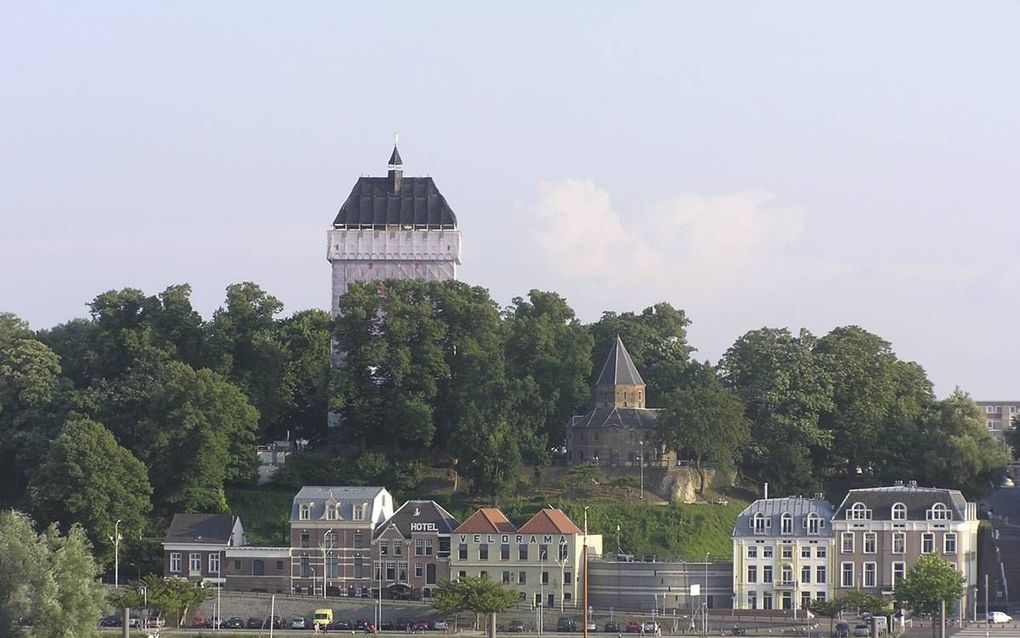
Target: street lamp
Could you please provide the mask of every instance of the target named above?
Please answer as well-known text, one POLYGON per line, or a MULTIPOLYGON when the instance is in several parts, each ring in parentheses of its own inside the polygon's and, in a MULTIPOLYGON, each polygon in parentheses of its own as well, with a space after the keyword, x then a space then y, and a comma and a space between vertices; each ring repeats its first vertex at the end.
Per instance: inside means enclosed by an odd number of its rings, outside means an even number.
POLYGON ((562 538, 560 542, 556 562, 560 567, 560 607, 561 615, 564 611, 564 590, 565 584, 564 580, 565 567, 567 560, 567 542, 565 538, 562 538))
POLYGON ((539 635, 542 636, 544 621, 544 611, 545 595, 544 588, 546 576, 545 563, 547 556, 547 549, 540 553, 541 572, 540 573, 540 597, 538 607, 539 618, 537 630, 539 635))
POLYGON ((639 496, 640 500, 643 500, 643 468, 644 462, 643 447, 644 443, 643 439, 639 441, 640 451, 638 459, 639 464, 640 486, 639 496))
POLYGON ((108 536, 115 546, 115 588, 119 588, 119 541, 121 537, 119 533, 119 524, 123 521, 119 519, 115 522, 115 532, 113 536, 108 536))
POLYGON ((331 528, 326 530, 323 539, 322 549, 323 551, 323 568, 324 572, 323 585, 323 599, 326 600, 326 579, 329 572, 327 565, 327 541, 328 539, 331 550, 333 529, 331 528))
POLYGON ((316 583, 317 577, 317 573, 314 566, 310 566, 310 570, 312 574, 312 578, 311 593, 314 597, 315 593, 316 583))
POLYGON ((704 579, 705 591, 704 595, 705 597, 703 611, 703 617, 704 635, 708 636, 708 619, 707 615, 708 603, 708 565, 710 554, 710 552, 706 552, 705 563, 705 575, 704 579))

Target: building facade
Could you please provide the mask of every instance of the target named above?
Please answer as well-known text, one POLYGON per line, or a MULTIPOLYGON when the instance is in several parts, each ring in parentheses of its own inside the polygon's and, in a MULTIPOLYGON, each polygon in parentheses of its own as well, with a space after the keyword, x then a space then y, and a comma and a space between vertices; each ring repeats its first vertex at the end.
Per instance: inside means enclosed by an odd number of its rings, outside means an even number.
POLYGON ((220 585, 224 584, 224 554, 229 549, 246 545, 244 531, 239 517, 227 514, 175 514, 163 542, 164 577, 182 578, 206 584, 220 585))
POLYGON ((1013 420, 1020 412, 1020 401, 1004 401, 976 401, 984 416, 986 426, 990 434, 1001 443, 1005 443, 1005 435, 1013 426, 1013 420))
POLYGON ((434 501, 414 500, 406 502, 397 509, 390 518, 377 528, 373 543, 373 570, 376 586, 386 592, 390 598, 430 599, 437 584, 450 580, 451 535, 460 522, 434 501))
POLYGON ((455 215, 431 177, 404 177, 400 154, 394 145, 386 177, 360 177, 338 212, 328 233, 327 258, 332 268, 332 290, 331 311, 334 317, 339 314, 339 301, 351 283, 392 279, 418 279, 440 281, 456 279, 457 266, 461 264, 461 236, 455 215))
POLYGON ((290 524, 291 536, 290 572, 292 591, 299 593, 324 594, 356 596, 368 596, 374 581, 372 571, 372 540, 379 526, 393 515, 393 498, 383 487, 316 487, 306 486, 301 489, 293 500, 290 524))
POLYGON ((793 497, 756 500, 738 515, 733 534, 733 557, 732 580, 734 598, 733 605, 735 609, 789 610, 806 609, 812 600, 827 601, 834 595, 832 506, 818 495, 813 498, 793 497))
POLYGON ((561 510, 550 508, 541 510, 518 529, 498 509, 484 508, 474 513, 453 531, 451 569, 454 578, 485 577, 498 581, 518 591, 522 600, 544 607, 558 609, 576 608, 581 605, 584 548, 586 543, 589 559, 602 554, 602 535, 586 535, 561 510))
POLYGON ((712 609, 729 608, 733 602, 733 565, 728 562, 690 562, 621 560, 618 555, 606 555, 602 559, 589 561, 589 604, 597 611, 640 612, 647 615, 650 611, 667 619, 674 617, 687 621, 677 624, 676 630, 685 630, 703 604, 712 609), (690 594, 695 584, 697 593, 690 594))
POLYGON ((617 336, 592 388, 593 409, 582 415, 575 415, 567 426, 567 457, 570 464, 594 463, 609 466, 632 465, 675 465, 676 455, 656 443, 656 422, 660 410, 646 408, 645 384, 619 336, 617 336))
POLYGON ((861 589, 877 595, 891 595, 898 580, 903 578, 917 559, 924 554, 935 553, 955 566, 967 581, 964 598, 961 602, 965 610, 970 607, 971 586, 977 584, 977 541, 978 519, 975 504, 967 502, 958 490, 918 487, 915 481, 905 484, 898 482, 894 486, 851 490, 837 509, 832 521, 835 561, 836 594, 852 589, 861 589))

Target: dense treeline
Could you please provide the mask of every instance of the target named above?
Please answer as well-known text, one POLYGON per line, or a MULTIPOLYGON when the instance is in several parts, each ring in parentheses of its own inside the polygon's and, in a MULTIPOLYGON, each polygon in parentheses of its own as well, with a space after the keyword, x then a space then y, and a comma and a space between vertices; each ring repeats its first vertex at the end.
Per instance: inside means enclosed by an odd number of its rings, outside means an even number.
POLYGON ((253 482, 255 441, 301 437, 335 453, 337 463, 295 464, 280 480, 387 481, 410 493, 432 465, 447 465, 476 493, 493 497, 515 487, 521 464, 546 465, 562 447, 569 416, 589 408, 590 384, 617 334, 621 335, 647 384, 648 406, 662 408, 661 441, 701 467, 734 465, 748 480, 771 483, 779 493, 809 493, 828 483, 871 484, 906 478, 980 493, 995 481, 1009 457, 989 436, 975 404, 961 391, 939 401, 920 365, 899 360, 885 340, 851 325, 822 336, 765 328, 740 336, 717 364, 693 361, 686 313, 663 302, 637 313, 607 312, 594 324, 582 324, 562 296, 537 290, 501 309, 484 289, 460 283, 391 281, 353 286, 341 301, 342 317, 334 322, 324 310, 305 310, 284 317, 281 302, 252 283, 229 285, 223 306, 206 321, 191 306, 189 285, 177 285, 151 296, 132 289, 102 293, 89 303, 90 316, 36 332, 14 315, 0 313, 0 506, 28 509, 40 523, 81 524, 102 560, 110 558, 116 520, 130 552, 131 539, 159 535, 172 512, 225 510, 225 485, 253 482), (329 411, 341 426, 327 429, 329 411))

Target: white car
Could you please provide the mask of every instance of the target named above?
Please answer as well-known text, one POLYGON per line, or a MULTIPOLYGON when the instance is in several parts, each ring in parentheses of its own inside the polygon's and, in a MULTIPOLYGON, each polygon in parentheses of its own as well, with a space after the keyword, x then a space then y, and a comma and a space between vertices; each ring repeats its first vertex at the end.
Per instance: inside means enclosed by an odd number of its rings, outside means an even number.
POLYGON ((993 624, 1004 623, 1008 623, 1013 621, 1012 617, 1005 613, 1000 611, 993 611, 989 612, 987 618, 989 623, 995 623, 993 624))
POLYGON ((291 619, 290 628, 293 629, 305 629, 307 626, 305 618, 301 617, 295 617, 291 619))

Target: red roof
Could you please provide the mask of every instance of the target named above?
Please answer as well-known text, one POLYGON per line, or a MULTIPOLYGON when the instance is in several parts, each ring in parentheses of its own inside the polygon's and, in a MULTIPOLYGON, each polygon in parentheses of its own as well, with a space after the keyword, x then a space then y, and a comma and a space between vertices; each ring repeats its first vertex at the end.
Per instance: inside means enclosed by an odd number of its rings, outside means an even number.
POLYGON ((582 530, 576 526, 568 516, 561 509, 546 508, 537 513, 518 530, 520 533, 537 534, 581 534, 582 530))
POLYGON ((515 527, 499 509, 495 508, 481 508, 470 516, 458 527, 454 531, 454 533, 505 533, 517 531, 515 527))

